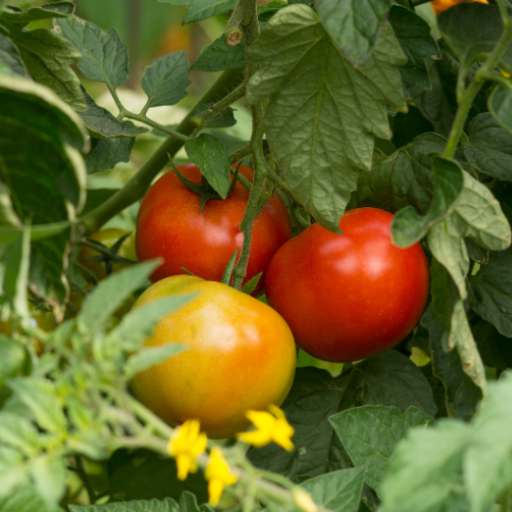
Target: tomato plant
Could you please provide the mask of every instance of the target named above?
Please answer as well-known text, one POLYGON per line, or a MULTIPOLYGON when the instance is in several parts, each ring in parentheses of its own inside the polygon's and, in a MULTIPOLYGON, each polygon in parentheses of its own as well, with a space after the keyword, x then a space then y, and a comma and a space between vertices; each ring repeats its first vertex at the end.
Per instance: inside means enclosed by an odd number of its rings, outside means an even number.
POLYGON ((390 227, 393 216, 387 212, 374 208, 361 208, 348 211, 341 219, 339 227, 343 234, 333 233, 315 223, 283 246, 274 257, 269 268, 266 289, 266 295, 270 305, 282 315, 290 326, 298 345, 308 353, 323 360, 338 362, 358 361, 387 350, 403 340, 421 318, 428 297, 429 277, 427 260, 419 242, 404 250, 392 244, 390 227))
POLYGON ((512 0, 287 0, 164 0, 130 1, 128 9, 100 0, 83 2, 28 0, 12 6, 0 0, 0 512, 209 511, 205 504, 230 512, 297 510, 304 512, 510 512, 512 493, 512 344, 512 0), (191 39, 186 51, 173 51, 167 43, 180 23, 191 39), (51 312, 50 324, 44 327, 42 315, 51 312), (28 301, 44 306, 33 311, 28 301))
POLYGON ((158 324, 152 336, 145 341, 146 346, 153 347, 169 342, 185 345, 185 351, 163 363, 137 375, 132 384, 136 397, 161 417, 174 424, 190 419, 198 419, 204 432, 214 438, 226 438, 246 430, 250 423, 245 414, 249 410, 264 410, 271 404, 280 406, 292 385, 295 369, 295 344, 288 325, 275 311, 265 304, 228 286, 190 276, 174 276, 157 282, 146 290, 134 304, 137 308, 163 297, 179 294, 195 294, 189 303, 165 318, 158 324))
MULTIPOLYGON (((237 182, 231 195, 225 199, 209 199, 201 212, 201 197, 186 186, 173 171, 168 171, 150 188, 142 201, 137 220, 136 243, 138 260, 143 261, 161 257, 164 261, 151 276, 153 282, 167 277, 186 273, 184 269, 207 280, 221 281, 225 266, 237 248, 242 249, 244 235, 239 229, 248 201, 249 193, 241 183, 237 182)), ((272 257, 280 246, 291 237, 291 226, 285 206, 279 196, 275 192, 255 219, 245 281, 265 272, 272 257)), ((187 179, 198 185, 201 180, 201 173, 196 165, 189 163, 176 168, 187 179)), ((252 169, 240 164, 239 173, 252 182, 252 169)), ((264 280, 264 274, 254 293, 262 292, 264 280)))

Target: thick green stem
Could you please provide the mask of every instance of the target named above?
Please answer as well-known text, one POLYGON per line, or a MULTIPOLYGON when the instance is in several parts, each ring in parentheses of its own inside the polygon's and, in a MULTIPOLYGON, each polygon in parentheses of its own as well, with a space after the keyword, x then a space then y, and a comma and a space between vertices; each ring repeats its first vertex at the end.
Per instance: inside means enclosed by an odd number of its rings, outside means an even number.
POLYGON ((505 4, 504 0, 497 0, 496 4, 497 3, 499 8, 501 17, 505 28, 507 28, 510 21, 510 19, 507 7, 505 4))
POLYGON ((475 77, 463 95, 457 111, 443 155, 446 158, 453 158, 459 143, 469 111, 475 98, 486 79, 494 68, 498 63, 512 41, 512 27, 508 26, 503 32, 496 46, 480 68, 475 77))
POLYGON ((500 509, 501 512, 510 512, 511 496, 511 489, 507 489, 507 490, 503 495, 501 500, 500 509))
MULTIPOLYGON (((126 185, 104 203, 81 219, 81 223, 89 233, 96 231, 111 218, 138 200, 142 198, 152 181, 166 164, 170 157, 174 156, 183 145, 183 141, 178 140, 174 137, 168 137, 161 145, 152 156, 130 180, 126 185)), ((191 110, 177 128, 178 132, 184 135, 190 135, 196 128, 190 121, 195 108, 201 104, 215 102, 238 86, 243 79, 243 72, 237 69, 224 72, 221 76, 198 102, 196 107, 191 110)))

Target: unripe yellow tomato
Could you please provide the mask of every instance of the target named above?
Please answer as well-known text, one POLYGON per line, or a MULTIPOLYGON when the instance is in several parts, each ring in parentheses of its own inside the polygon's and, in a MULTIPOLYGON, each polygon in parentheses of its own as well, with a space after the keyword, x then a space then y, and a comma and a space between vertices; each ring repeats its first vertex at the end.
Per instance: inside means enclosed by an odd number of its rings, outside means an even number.
MULTIPOLYGON (((79 262, 86 268, 95 275, 97 281, 104 280, 107 276, 106 264, 102 261, 87 261, 87 259, 101 254, 92 247, 82 246, 79 257, 79 262)), ((128 231, 116 228, 107 228, 91 234, 88 238, 95 240, 110 248, 122 237, 128 233, 128 231)), ((136 262, 137 258, 135 247, 135 237, 131 233, 123 242, 117 253, 118 256, 136 262)), ((112 272, 116 272, 128 266, 128 263, 118 263, 114 262, 112 272)), ((90 277, 84 273, 84 277, 89 281, 91 281, 90 277)))
POLYGON ((441 12, 446 10, 455 5, 465 1, 471 2, 474 1, 487 4, 487 0, 436 0, 431 2, 431 5, 436 15, 437 15, 441 12))
POLYGON ((163 297, 185 294, 197 294, 187 304, 166 316, 159 322, 153 334, 145 343, 145 347, 155 347, 169 342, 189 345, 187 350, 135 376, 132 382, 133 390, 140 401, 163 419, 174 424, 190 419, 199 419, 203 431, 213 438, 225 438, 247 429, 249 421, 246 417, 247 410, 265 410, 269 404, 281 405, 289 391, 294 377, 296 362, 296 349, 292 333, 283 318, 266 304, 227 285, 185 275, 165 278, 150 286, 135 303, 135 309, 163 297))

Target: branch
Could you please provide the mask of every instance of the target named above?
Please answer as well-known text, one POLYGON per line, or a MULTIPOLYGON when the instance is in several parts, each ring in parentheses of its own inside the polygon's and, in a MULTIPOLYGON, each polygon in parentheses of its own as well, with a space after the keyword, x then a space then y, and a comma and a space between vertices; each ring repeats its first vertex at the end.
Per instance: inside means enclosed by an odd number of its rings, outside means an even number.
MULTIPOLYGON (((81 219, 81 223, 88 233, 95 232, 110 219, 135 202, 141 199, 155 177, 167 163, 170 156, 174 156, 182 146, 184 142, 173 137, 168 137, 160 146, 148 161, 143 166, 128 182, 124 187, 117 192, 104 203, 81 219)), ((229 93, 239 85, 243 78, 243 74, 241 70, 236 69, 225 71, 221 76, 198 102, 176 129, 176 131, 184 135, 189 135, 195 130, 195 126, 189 121, 198 105, 217 101, 223 96, 229 93)))

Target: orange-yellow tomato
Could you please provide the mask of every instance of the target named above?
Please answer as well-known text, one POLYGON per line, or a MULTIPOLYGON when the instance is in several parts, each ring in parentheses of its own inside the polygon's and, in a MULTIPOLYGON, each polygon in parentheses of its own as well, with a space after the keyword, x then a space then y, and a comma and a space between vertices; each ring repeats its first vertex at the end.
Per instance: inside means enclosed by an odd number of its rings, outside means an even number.
POLYGON ((471 2, 474 1, 488 4, 487 0, 436 0, 431 2, 431 5, 436 15, 437 15, 441 12, 446 10, 455 5, 465 1, 471 2))
POLYGON ((199 419, 202 430, 213 438, 225 438, 247 429, 249 422, 245 415, 248 410, 263 410, 270 404, 281 405, 291 386, 295 372, 296 350, 292 332, 280 315, 261 301, 221 283, 203 280, 193 276, 172 276, 156 282, 141 295, 135 304, 136 308, 163 297, 181 294, 197 294, 187 304, 163 318, 157 326, 153 334, 144 344, 149 348, 170 342, 189 345, 187 350, 135 376, 131 385, 139 400, 163 419, 171 423, 181 423, 188 419, 199 419))
MULTIPOLYGON (((85 261, 89 258, 99 255, 101 253, 90 247, 82 246, 79 257, 79 262, 86 268, 93 273, 98 281, 107 278, 106 264, 102 261, 85 261)), ((128 231, 116 228, 107 228, 91 234, 88 238, 95 240, 110 248, 122 237, 128 233, 128 231)), ((137 257, 135 249, 135 237, 131 233, 123 242, 117 253, 118 256, 133 261, 137 262, 137 257)), ((113 263, 112 272, 115 272, 129 265, 128 263, 113 263)), ((90 282, 90 277, 84 273, 85 278, 90 282)))

